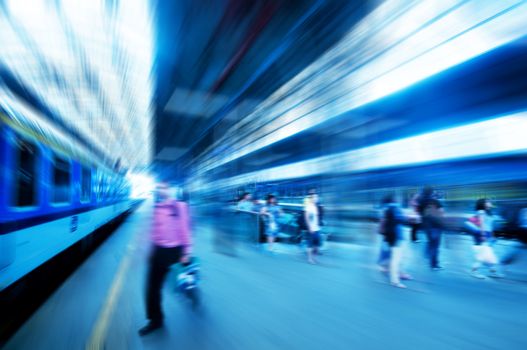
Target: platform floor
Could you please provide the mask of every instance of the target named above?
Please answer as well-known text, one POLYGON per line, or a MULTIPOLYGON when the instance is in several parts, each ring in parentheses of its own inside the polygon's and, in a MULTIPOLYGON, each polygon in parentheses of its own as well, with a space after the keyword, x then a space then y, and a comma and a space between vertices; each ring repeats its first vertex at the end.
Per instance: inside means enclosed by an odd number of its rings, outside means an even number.
MULTIPOLYGON (((203 304, 201 311, 195 313, 182 297, 165 288, 164 303, 166 322, 164 329, 145 337, 139 337, 137 331, 144 323, 144 284, 148 251, 148 223, 151 213, 151 204, 145 203, 89 258, 78 269, 21 328, 6 344, 5 349, 259 349, 424 349, 428 350, 441 349, 527 349, 527 257, 510 268, 505 279, 477 280, 467 274, 470 258, 470 242, 450 235, 446 238, 442 252, 444 271, 434 272, 425 267, 422 255, 423 243, 408 245, 406 265, 415 278, 406 291, 391 287, 373 264, 378 247, 331 243, 317 266, 307 264, 303 253, 296 246, 280 245, 276 253, 270 254, 249 245, 238 244, 235 248, 236 257, 218 253, 212 243, 213 228, 205 220, 196 220, 195 253, 201 258, 203 279, 201 285, 203 304)), ((508 245, 500 245, 499 250, 509 249, 508 245)))

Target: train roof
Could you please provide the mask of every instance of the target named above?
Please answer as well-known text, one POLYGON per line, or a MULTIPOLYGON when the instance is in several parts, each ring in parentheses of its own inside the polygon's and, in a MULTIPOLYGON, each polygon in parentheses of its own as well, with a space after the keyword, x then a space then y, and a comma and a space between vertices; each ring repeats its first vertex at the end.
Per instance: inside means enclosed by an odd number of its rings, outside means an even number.
POLYGON ((29 138, 37 142, 42 143, 59 153, 63 154, 87 165, 95 165, 101 168, 106 168, 107 171, 114 171, 106 159, 103 159, 91 150, 84 146, 74 138, 68 135, 41 116, 39 112, 28 106, 20 102, 13 104, 13 101, 9 101, 10 108, 0 102, 0 122, 8 126, 25 137, 29 138))

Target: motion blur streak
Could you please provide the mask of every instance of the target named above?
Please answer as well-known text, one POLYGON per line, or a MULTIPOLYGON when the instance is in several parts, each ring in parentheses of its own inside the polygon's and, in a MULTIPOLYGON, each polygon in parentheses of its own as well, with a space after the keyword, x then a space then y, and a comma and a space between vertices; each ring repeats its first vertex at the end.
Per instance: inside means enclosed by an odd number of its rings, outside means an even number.
POLYGON ((527 139, 523 133, 527 128, 527 111, 516 114, 497 118, 477 123, 442 130, 336 154, 285 165, 241 175, 209 183, 194 184, 193 188, 197 190, 215 189, 251 183, 300 178, 325 174, 348 173, 352 172, 387 168, 405 165, 415 165, 455 159, 511 154, 527 150, 527 139))
POLYGON ((45 123, 34 113, 28 114, 18 108, 13 100, 22 97, 12 95, 12 89, 18 95, 30 94, 61 123, 83 135, 91 145, 107 156, 111 154, 110 162, 120 162, 124 167, 148 165, 151 159, 151 123, 152 113, 151 108, 153 84, 151 73, 153 62, 153 32, 148 2, 140 0, 133 0, 112 2, 75 0, 57 1, 34 0, 29 6, 27 1, 11 0, 0 8, 0 40, 2 47, 0 54, 0 72, 9 72, 13 79, 9 84, 6 79, 0 79, 0 105, 25 119, 29 123, 45 123))
POLYGON ((526 35, 527 1, 412 1, 386 1, 349 32, 337 45, 279 89, 214 144, 233 149, 228 155, 212 152, 198 165, 197 172, 203 173, 284 139, 361 106, 403 89, 449 68, 492 50, 526 35))

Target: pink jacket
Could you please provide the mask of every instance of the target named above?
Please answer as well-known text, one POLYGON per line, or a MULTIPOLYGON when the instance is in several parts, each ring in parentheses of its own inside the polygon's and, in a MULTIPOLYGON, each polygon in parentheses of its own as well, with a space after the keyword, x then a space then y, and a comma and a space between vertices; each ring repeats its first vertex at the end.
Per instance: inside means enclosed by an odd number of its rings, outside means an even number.
POLYGON ((186 203, 173 200, 167 200, 156 204, 155 203, 153 218, 151 226, 151 239, 154 244, 161 247, 170 248, 183 245, 185 254, 191 254, 191 246, 190 221, 188 205, 186 203))

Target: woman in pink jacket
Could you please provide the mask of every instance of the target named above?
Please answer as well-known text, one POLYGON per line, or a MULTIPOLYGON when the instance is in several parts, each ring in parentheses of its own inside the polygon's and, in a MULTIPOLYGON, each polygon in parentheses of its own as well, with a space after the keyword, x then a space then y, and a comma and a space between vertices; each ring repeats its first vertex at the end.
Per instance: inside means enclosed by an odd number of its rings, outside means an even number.
POLYGON ((140 335, 146 335, 163 326, 163 313, 161 307, 161 292, 164 281, 171 265, 180 262, 187 263, 189 260, 191 245, 190 222, 188 205, 184 202, 172 199, 169 194, 169 188, 167 184, 163 183, 156 188, 156 198, 150 232, 150 237, 153 244, 151 255, 149 261, 149 266, 147 279, 146 304, 146 311, 149 322, 139 331, 140 335))

